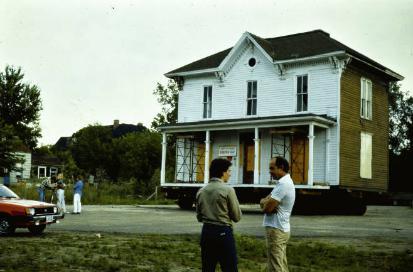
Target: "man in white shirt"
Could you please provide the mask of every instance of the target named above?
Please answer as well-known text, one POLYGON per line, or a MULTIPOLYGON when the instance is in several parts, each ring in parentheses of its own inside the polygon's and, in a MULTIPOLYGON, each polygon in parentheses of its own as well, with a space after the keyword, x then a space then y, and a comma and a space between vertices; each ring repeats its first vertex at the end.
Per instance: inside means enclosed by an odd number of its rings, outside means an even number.
POLYGON ((273 178, 278 179, 278 182, 269 196, 260 200, 260 205, 264 214, 263 226, 266 228, 267 246, 268 272, 277 271, 283 272, 288 271, 288 266, 286 252, 286 248, 290 235, 290 218, 295 200, 295 189, 294 184, 289 174, 289 163, 284 157, 276 157, 271 160, 269 167, 270 173, 273 178))

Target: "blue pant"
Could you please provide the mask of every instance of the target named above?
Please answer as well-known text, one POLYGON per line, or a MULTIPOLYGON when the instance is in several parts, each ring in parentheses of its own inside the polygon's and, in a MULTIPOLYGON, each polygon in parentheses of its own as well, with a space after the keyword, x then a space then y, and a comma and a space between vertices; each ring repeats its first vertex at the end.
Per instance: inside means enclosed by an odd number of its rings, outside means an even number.
POLYGON ((200 245, 201 245, 202 265, 202 272, 214 272, 217 264, 219 261, 222 272, 237 272, 237 256, 235 242, 233 235, 232 227, 226 226, 222 226, 210 224, 204 224, 202 230, 200 245))
POLYGON ((45 200, 45 191, 44 189, 39 187, 37 190, 38 190, 39 196, 39 201, 44 202, 45 200))

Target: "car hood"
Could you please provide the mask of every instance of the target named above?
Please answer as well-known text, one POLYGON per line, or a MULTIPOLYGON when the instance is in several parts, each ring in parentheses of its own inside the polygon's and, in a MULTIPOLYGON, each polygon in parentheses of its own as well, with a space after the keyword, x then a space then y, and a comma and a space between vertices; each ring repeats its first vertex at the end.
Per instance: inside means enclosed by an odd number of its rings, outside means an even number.
POLYGON ((43 207, 47 207, 56 206, 53 204, 33 200, 19 199, 2 199, 1 201, 0 199, 0 203, 9 204, 20 206, 29 207, 39 207, 39 206, 43 207))

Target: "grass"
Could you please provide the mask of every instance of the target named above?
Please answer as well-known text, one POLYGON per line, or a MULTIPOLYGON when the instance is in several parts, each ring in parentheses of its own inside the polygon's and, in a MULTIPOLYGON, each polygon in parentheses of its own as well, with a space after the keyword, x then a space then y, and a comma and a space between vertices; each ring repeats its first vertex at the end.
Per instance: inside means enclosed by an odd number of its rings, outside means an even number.
MULTIPOLYGON (((103 183, 92 185, 85 182, 82 198, 82 204, 87 205, 108 205, 106 204, 118 205, 153 204, 173 204, 175 201, 165 199, 161 193, 157 199, 146 200, 147 197, 135 195, 133 193, 135 184, 130 182, 122 182, 118 183, 102 182, 103 183)), ((11 189, 22 198, 27 199, 38 199, 38 194, 36 184, 36 180, 32 182, 22 182, 11 185, 11 189)), ((72 204, 73 196, 73 184, 67 184, 65 191, 65 196, 66 204, 72 204)), ((46 200, 49 201, 52 194, 52 190, 46 190, 46 200)), ((54 196, 54 204, 56 200, 54 196)))
MULTIPOLYGON (((200 271, 200 259, 199 236, 195 235, 139 235, 102 233, 100 239, 96 233, 89 233, 49 232, 39 237, 34 237, 27 233, 18 233, 13 236, 0 238, 0 271, 145 271, 200 271)), ((336 246, 314 240, 294 238, 288 244, 288 256, 290 271, 374 271, 413 271, 413 256, 411 251, 396 252, 375 250, 371 251, 362 251, 350 246, 336 246)), ((264 239, 247 236, 236 235, 240 271, 265 271, 266 262, 265 243, 264 239)))

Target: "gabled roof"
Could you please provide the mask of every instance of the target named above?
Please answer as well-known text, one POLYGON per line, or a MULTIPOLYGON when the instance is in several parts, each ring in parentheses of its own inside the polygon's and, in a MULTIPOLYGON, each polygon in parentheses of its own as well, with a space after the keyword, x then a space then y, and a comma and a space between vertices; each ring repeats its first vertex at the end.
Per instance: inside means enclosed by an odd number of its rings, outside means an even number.
MULTIPOLYGON (((374 66, 381 70, 390 72, 389 74, 399 80, 404 78, 382 65, 345 45, 330 37, 329 33, 322 30, 315 30, 313 31, 272 38, 262 38, 254 34, 248 33, 267 54, 271 57, 273 62, 298 59, 336 52, 344 52, 355 58, 374 66)), ((225 50, 196 61, 164 74, 170 78, 177 74, 194 71, 218 68, 227 55, 231 52, 232 48, 229 48, 225 50)))

